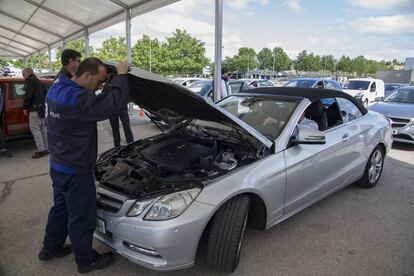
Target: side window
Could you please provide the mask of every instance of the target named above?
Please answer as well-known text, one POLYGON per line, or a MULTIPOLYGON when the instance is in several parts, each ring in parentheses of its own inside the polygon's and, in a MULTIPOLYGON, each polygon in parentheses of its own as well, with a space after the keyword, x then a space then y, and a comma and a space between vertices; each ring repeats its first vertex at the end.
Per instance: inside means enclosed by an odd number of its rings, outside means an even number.
POLYGON ((320 100, 322 102, 326 116, 327 122, 327 127, 328 129, 336 126, 341 124, 342 123, 342 119, 340 113, 339 107, 337 101, 333 98, 324 98, 320 100))
POLYGON ((25 83, 11 83, 11 92, 9 95, 9 99, 23 99, 25 95, 24 84, 25 83))
POLYGON ((376 81, 372 82, 370 91, 373 92, 377 91, 376 90, 376 82, 374 82, 376 81))
POLYGON ((344 123, 352 121, 363 116, 361 112, 356 105, 347 99, 343 98, 336 98, 339 105, 339 107, 341 111, 342 119, 344 123))
POLYGON ((337 90, 337 88, 335 84, 335 83, 328 81, 326 81, 325 86, 326 89, 330 89, 337 90))
POLYGON ((320 81, 316 83, 315 88, 320 89, 324 89, 324 82, 322 81, 320 81))

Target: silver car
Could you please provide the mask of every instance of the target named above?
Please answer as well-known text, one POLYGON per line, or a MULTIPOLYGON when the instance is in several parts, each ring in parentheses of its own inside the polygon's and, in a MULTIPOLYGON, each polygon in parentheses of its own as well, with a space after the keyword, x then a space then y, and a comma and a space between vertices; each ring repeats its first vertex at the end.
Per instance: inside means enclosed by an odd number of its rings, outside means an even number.
POLYGON ((406 87, 401 87, 395 92, 390 95, 382 102, 378 102, 368 107, 369 109, 383 114, 391 121, 392 125, 393 140, 397 142, 407 143, 410 144, 414 144, 414 86, 408 86, 406 87))
POLYGON ((148 268, 159 270, 175 270, 192 266, 199 246, 201 236, 206 237, 206 263, 217 271, 232 272, 238 265, 246 226, 263 230, 270 228, 305 208, 340 189, 355 182, 366 189, 375 186, 380 178, 386 153, 390 150, 392 139, 390 123, 384 116, 359 106, 352 97, 339 91, 276 87, 268 88, 258 88, 231 95, 215 105, 185 88, 163 78, 138 69, 133 69, 130 73, 131 100, 174 126, 168 132, 109 150, 101 155, 96 165, 98 218, 95 238, 131 261, 148 268), (304 111, 306 117, 316 122, 319 130, 310 129, 298 124, 304 111))

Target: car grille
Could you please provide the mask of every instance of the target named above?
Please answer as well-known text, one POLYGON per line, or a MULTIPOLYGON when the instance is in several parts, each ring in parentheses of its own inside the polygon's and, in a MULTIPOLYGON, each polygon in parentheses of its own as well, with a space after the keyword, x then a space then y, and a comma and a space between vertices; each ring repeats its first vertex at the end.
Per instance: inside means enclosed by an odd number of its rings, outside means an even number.
POLYGON ((105 194, 97 192, 97 208, 107 212, 113 213, 117 213, 121 208, 123 204, 123 201, 118 199, 113 198, 105 194))
POLYGON ((398 128, 405 127, 410 121, 410 119, 397 118, 389 117, 390 120, 392 120, 392 128, 398 128))

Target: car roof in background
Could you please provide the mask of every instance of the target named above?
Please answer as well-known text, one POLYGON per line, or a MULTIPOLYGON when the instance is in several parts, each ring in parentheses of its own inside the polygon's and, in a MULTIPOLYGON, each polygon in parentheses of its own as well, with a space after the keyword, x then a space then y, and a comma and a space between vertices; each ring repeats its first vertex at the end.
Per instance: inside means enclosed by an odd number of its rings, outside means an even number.
POLYGON ((269 95, 289 97, 306 98, 313 102, 317 101, 324 98, 333 98, 338 97, 345 98, 357 105, 363 114, 367 114, 367 110, 353 97, 348 94, 341 91, 336 90, 324 89, 306 88, 290 87, 263 87, 259 88, 251 89, 239 92, 238 94, 244 94, 248 93, 258 95, 269 95))

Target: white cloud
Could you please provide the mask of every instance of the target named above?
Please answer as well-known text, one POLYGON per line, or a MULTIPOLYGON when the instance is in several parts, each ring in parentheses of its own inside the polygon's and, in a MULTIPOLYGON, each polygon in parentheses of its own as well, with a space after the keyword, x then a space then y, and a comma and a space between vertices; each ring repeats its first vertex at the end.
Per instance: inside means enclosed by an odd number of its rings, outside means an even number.
POLYGON ((233 0, 231 1, 226 1, 225 3, 229 5, 232 9, 239 10, 246 10, 251 9, 251 4, 259 3, 262 6, 264 6, 268 4, 270 2, 267 0, 233 0))
POLYGON ((414 11, 414 1, 412 0, 350 0, 352 5, 357 6, 355 7, 360 7, 373 10, 386 10, 388 11, 393 10, 410 11, 414 11))
POLYGON ((265 43, 265 47, 270 49, 274 49, 276 47, 282 47, 282 44, 278 42, 270 42, 266 44, 265 43))
POLYGON ((365 33, 380 34, 392 35, 403 34, 414 34, 414 15, 395 15, 391 16, 380 16, 376 17, 360 18, 350 23, 357 31, 365 33))
POLYGON ((320 42, 319 38, 315 37, 308 37, 308 41, 312 44, 319 44, 320 42))
POLYGON ((302 10, 304 9, 302 5, 301 7, 300 0, 289 0, 282 3, 283 6, 286 6, 293 11, 297 12, 302 10))

